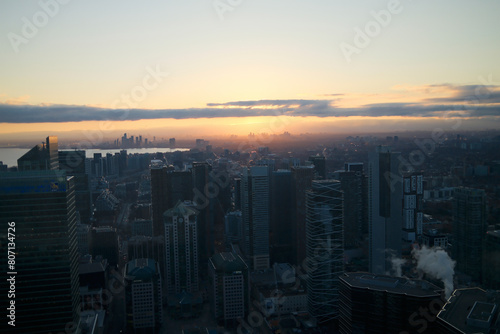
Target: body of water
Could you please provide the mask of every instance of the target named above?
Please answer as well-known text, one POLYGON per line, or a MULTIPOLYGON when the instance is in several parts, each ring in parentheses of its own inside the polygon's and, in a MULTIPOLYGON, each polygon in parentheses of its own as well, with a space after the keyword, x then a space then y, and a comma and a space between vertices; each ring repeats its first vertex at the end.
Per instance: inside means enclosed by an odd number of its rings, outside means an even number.
MULTIPOLYGON (((29 151, 29 148, 0 148, 0 161, 2 162, 10 167, 17 166, 17 160, 27 152, 29 151)), ((177 148, 173 149, 169 148, 129 148, 131 149, 126 149, 128 154, 136 154, 155 153, 160 152, 165 153, 177 151, 187 151, 190 149, 182 148, 177 148)), ((118 153, 123 149, 86 149, 86 158, 92 158, 95 153, 100 153, 104 156, 108 153, 115 154, 113 153, 118 153)), ((72 149, 59 149, 62 151, 69 151, 72 149)))

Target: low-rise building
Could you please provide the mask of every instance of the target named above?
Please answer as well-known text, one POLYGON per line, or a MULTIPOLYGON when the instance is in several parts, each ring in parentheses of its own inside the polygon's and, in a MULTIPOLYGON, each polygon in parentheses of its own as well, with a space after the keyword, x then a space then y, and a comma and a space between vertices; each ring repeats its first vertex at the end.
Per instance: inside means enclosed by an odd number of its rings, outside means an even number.
POLYGON ((496 333, 500 332, 500 323, 498 320, 500 301, 500 295, 496 292, 483 290, 479 288, 468 288, 466 289, 459 289, 455 290, 437 317, 438 328, 436 329, 436 333, 441 334, 466 334, 489 333, 496 333))
POLYGON ((431 229, 423 233, 422 238, 422 244, 428 247, 439 247, 446 250, 448 246, 448 236, 442 233, 441 233, 436 229, 431 229))

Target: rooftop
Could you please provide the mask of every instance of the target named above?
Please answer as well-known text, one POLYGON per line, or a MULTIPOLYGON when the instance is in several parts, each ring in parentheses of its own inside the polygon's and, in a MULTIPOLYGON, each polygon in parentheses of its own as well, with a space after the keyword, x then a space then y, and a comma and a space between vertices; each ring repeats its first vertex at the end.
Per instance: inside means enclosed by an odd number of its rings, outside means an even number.
POLYGON ((136 259, 128 262, 126 268, 127 276, 133 277, 133 279, 144 280, 150 279, 156 272, 156 264, 155 260, 142 258, 140 259, 136 259))
POLYGON ((364 289, 369 289, 377 291, 385 291, 397 294, 402 294, 420 297, 434 296, 436 297, 440 296, 442 289, 435 285, 423 280, 411 279, 403 277, 395 277, 383 275, 376 275, 368 273, 358 272, 360 273, 345 273, 340 279, 353 287, 364 289))
POLYGON ((91 229, 97 233, 103 233, 112 232, 116 232, 116 228, 109 226, 100 226, 98 227, 94 227, 91 229))
POLYGON ((475 302, 475 303, 471 311, 468 316, 468 319, 472 319, 482 321, 490 321, 496 309, 496 307, 494 303, 475 302))
POLYGON ((163 216, 172 217, 177 216, 196 215, 196 213, 193 209, 188 206, 188 203, 191 204, 191 202, 186 203, 179 201, 178 201, 173 208, 170 209, 164 212, 163 216))
POLYGON ((248 269, 247 265, 243 261, 240 256, 234 254, 229 252, 223 252, 221 253, 216 253, 210 260, 210 262, 214 268, 218 271, 222 271, 226 273, 232 273, 248 269))
POLYGON ((446 304, 438 315, 438 318, 466 334, 485 333, 489 333, 489 329, 495 318, 500 300, 500 295, 486 291, 476 287, 477 288, 457 289, 453 293, 446 304))
POLYGON ((161 160, 151 160, 151 169, 161 169, 164 165, 163 161, 161 160))
POLYGON ((100 261, 96 262, 81 264, 79 266, 79 274, 88 274, 93 273, 104 272, 107 266, 107 260, 103 260, 105 261, 100 261))

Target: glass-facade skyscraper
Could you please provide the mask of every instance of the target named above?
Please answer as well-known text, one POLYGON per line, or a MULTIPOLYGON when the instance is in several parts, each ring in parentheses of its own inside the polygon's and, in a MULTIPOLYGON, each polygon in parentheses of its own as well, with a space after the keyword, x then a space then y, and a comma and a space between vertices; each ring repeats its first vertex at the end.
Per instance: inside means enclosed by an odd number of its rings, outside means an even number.
POLYGON ((18 170, 21 171, 46 170, 59 170, 58 142, 58 138, 55 136, 47 136, 45 143, 39 144, 35 146, 21 157, 18 160, 18 170))
POLYGON ((244 229, 244 251, 250 262, 253 270, 260 270, 269 268, 269 175, 267 166, 253 166, 249 168, 244 168, 241 180, 241 195, 242 217, 244 229))
POLYGON ((78 251, 76 233, 76 219, 74 177, 66 177, 65 171, 40 171, 0 173, 0 223, 3 231, 7 231, 8 222, 15 222, 15 283, 16 329, 19 333, 36 333, 65 332, 65 328, 75 328, 78 323, 79 283, 78 279, 78 251))
POLYGON ((343 195, 340 182, 336 180, 314 180, 311 189, 306 192, 306 249, 308 309, 310 314, 322 322, 338 317, 339 285, 339 275, 343 274, 344 250, 343 227, 343 195))
POLYGON ((400 153, 392 151, 391 147, 383 146, 378 146, 375 151, 369 154, 368 173, 368 204, 369 238, 369 272, 376 274, 384 274, 392 268, 390 260, 392 256, 401 257, 403 242, 402 243, 403 196, 401 168, 400 153))
POLYGON ((453 256, 457 263, 457 269, 462 272, 470 276, 476 283, 481 281, 483 245, 487 230, 487 226, 486 217, 487 213, 486 202, 486 194, 484 190, 464 187, 455 188, 453 203, 453 256))

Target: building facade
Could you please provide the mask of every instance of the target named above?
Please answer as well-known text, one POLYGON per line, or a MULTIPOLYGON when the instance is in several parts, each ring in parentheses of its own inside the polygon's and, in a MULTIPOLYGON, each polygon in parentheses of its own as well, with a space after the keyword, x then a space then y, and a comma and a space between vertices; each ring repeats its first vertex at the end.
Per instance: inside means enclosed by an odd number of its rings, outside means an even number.
POLYGON ((193 200, 193 195, 192 176, 190 171, 175 171, 174 166, 167 166, 160 160, 151 160, 151 191, 152 209, 153 231, 153 236, 164 235, 163 213, 174 206, 178 201, 193 200))
POLYGON ((311 189, 306 194, 306 248, 308 309, 310 314, 322 322, 338 317, 338 276, 343 273, 344 250, 343 235, 343 196, 340 182, 336 180, 314 180, 311 189))
POLYGON ((429 248, 434 247, 438 247, 445 250, 448 248, 448 236, 442 233, 439 233, 439 231, 435 229, 430 229, 422 234, 422 245, 424 245, 428 247, 429 248))
POLYGON ((402 196, 403 192, 401 180, 402 176, 400 172, 401 163, 400 158, 400 153, 392 152, 390 147, 378 146, 374 152, 369 153, 368 176, 368 204, 369 238, 369 271, 376 274, 383 274, 390 270, 391 266, 390 258, 393 256, 401 257, 402 249, 402 219, 403 205, 402 196))
POLYGON ((133 331, 142 330, 146 329, 150 330, 159 328, 163 322, 162 289, 162 283, 158 263, 151 259, 146 259, 138 259, 128 262, 125 268, 126 298, 126 311, 127 327, 133 331))
POLYGON ((346 273, 340 277, 340 315, 339 322, 341 334, 368 333, 389 334, 412 333, 435 333, 436 323, 428 320, 435 317, 445 302, 441 298, 441 289, 426 281, 392 277, 383 275, 377 275, 357 272, 359 273, 346 273))
POLYGON ((244 319, 248 313, 249 307, 249 271, 248 267, 241 257, 232 253, 225 252, 223 253, 217 253, 209 259, 208 269, 210 288, 209 295, 212 311, 217 322, 227 328, 231 327, 235 327, 239 324, 238 319, 244 319))
POLYGON ((199 291, 199 279, 198 260, 199 252, 198 248, 197 219, 196 212, 194 211, 192 202, 179 202, 175 206, 164 213, 165 237, 165 275, 166 287, 168 295, 178 294, 184 291, 191 293, 199 291))
POLYGON ((90 222, 92 207, 92 200, 90 190, 90 183, 89 176, 85 170, 85 164, 86 154, 84 150, 74 151, 58 151, 59 168, 66 171, 67 175, 75 177, 75 198, 76 208, 79 214, 81 222, 88 225, 90 222))
POLYGON ((490 289, 500 290, 500 230, 493 231, 488 231, 485 237, 483 248, 483 258, 482 267, 483 265, 482 282, 484 287, 490 289))
MULTIPOLYGON (((15 288, 16 318, 16 331, 24 333, 44 333, 64 331, 68 323, 78 324, 79 283, 78 278, 78 250, 76 229, 75 187, 72 177, 67 178, 64 171, 50 170, 48 171, 14 172, 0 173, 0 221, 3 231, 7 232, 9 222, 15 222, 15 268, 8 271, 17 271, 15 288)), ((5 288, 5 296, 9 289, 5 288)))
POLYGON ((244 168, 241 180, 241 195, 242 217, 244 229, 244 253, 249 259, 252 269, 257 270, 269 268, 269 221, 270 217, 269 206, 269 178, 268 167, 264 166, 255 166, 248 168, 244 168))
POLYGON ((292 240, 292 210, 290 210, 292 203, 292 183, 291 170, 280 170, 272 172, 271 176, 270 201, 271 199, 270 212, 270 257, 272 263, 281 262, 285 262, 290 263, 294 261, 294 252, 292 240))
POLYGON ((291 263, 298 265, 302 265, 306 257, 306 190, 310 189, 312 181, 314 177, 314 167, 298 166, 300 167, 292 167, 291 171, 292 173, 292 202, 293 204, 291 208, 292 214, 292 235, 293 249, 295 249, 295 254, 294 261, 291 263))
POLYGON ((89 246, 90 254, 95 258, 101 256, 106 259, 111 266, 116 266, 119 262, 119 247, 118 234, 115 228, 108 226, 104 226, 102 227, 95 227, 90 230, 89 246))
POLYGON ((457 262, 457 269, 462 272, 468 275, 477 282, 481 282, 482 260, 482 250, 487 228, 486 217, 486 195, 484 190, 470 188, 460 187, 455 189, 453 203, 453 246, 452 253, 454 258, 457 262))
POLYGON ((59 170, 58 147, 58 138, 55 136, 47 136, 45 143, 40 144, 35 146, 21 157, 18 160, 18 170, 21 171, 52 170, 59 170))
POLYGON ((344 172, 339 173, 339 178, 344 196, 344 242, 346 249, 351 249, 359 247, 362 243, 364 234, 367 233, 368 219, 368 207, 367 202, 368 198, 367 189, 367 178, 363 171, 363 163, 350 163, 346 164, 344 172))

